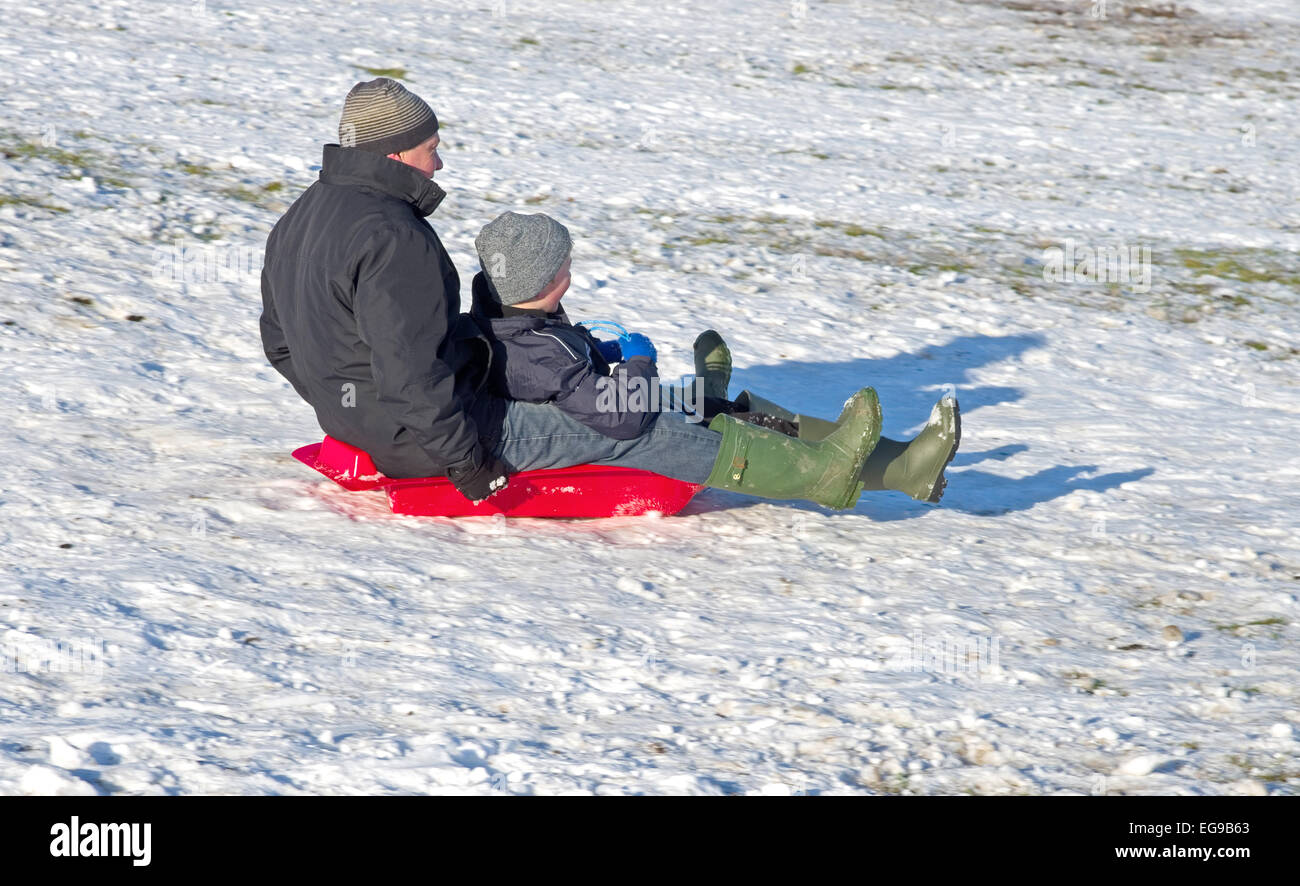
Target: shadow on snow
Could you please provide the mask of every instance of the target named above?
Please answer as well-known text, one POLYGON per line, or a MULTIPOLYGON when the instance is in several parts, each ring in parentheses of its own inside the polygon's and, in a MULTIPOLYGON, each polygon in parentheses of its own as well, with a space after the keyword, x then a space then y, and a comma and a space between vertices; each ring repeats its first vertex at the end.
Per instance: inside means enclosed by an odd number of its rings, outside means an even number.
MULTIPOLYGON (((845 399, 862 386, 874 386, 882 403, 884 435, 903 440, 920 429, 947 385, 955 390, 967 428, 970 415, 983 407, 1021 400, 1025 394, 1018 388, 975 384, 970 377, 970 370, 1009 359, 1046 344, 1044 336, 1035 333, 1004 336, 969 335, 955 338, 945 344, 883 358, 862 358, 838 362, 788 362, 735 369, 730 395, 748 388, 794 411, 831 418, 837 415, 845 399)), ((1096 465, 1057 465, 1025 477, 1011 478, 975 469, 951 470, 990 460, 1003 461, 1030 448, 1024 444, 1009 444, 982 452, 959 451, 948 471, 949 485, 940 507, 990 517, 1023 510, 1081 489, 1104 492, 1154 473, 1148 468, 1083 477, 1096 470, 1096 465)), ((862 495, 855 510, 881 522, 916 517, 935 507, 894 492, 870 492, 862 495)), ((693 502, 683 514, 730 508, 747 500, 743 496, 711 492, 702 503, 693 502)), ((788 502, 791 507, 817 507, 804 503, 788 502)))

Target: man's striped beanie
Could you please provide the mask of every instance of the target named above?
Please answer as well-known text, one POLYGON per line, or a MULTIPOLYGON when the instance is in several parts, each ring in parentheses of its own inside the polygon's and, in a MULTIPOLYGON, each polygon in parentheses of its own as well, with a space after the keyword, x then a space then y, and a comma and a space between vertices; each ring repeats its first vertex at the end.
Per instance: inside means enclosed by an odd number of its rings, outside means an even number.
POLYGON ((347 95, 339 125, 339 143, 344 147, 354 147, 384 155, 411 149, 433 136, 438 130, 437 119, 429 105, 399 83, 389 78, 380 77, 373 80, 357 83, 347 95))

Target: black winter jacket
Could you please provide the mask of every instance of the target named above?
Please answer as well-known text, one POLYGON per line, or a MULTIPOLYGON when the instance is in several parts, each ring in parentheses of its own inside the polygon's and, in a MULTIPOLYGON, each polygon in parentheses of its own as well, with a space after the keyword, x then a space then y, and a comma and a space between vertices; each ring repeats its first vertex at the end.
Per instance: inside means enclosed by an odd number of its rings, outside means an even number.
POLYGON ((494 347, 490 373, 492 393, 509 399, 533 402, 549 402, 600 434, 619 440, 633 439, 645 432, 658 413, 650 409, 615 411, 614 407, 637 405, 631 397, 615 393, 621 385, 628 394, 644 383, 643 397, 658 396, 657 365, 647 356, 633 356, 613 370, 599 352, 594 338, 587 329, 571 324, 562 308, 549 314, 540 310, 503 307, 490 296, 486 277, 481 272, 473 278, 473 316, 488 333, 494 347))
POLYGON ((266 357, 314 409, 324 432, 368 452, 381 472, 392 477, 443 476, 452 468, 480 463, 499 435, 506 403, 484 391, 492 354, 487 339, 471 317, 460 313, 460 279, 438 236, 426 220, 445 196, 441 188, 407 165, 359 149, 325 145, 321 175, 285 213, 269 234, 263 270, 261 332, 266 357))

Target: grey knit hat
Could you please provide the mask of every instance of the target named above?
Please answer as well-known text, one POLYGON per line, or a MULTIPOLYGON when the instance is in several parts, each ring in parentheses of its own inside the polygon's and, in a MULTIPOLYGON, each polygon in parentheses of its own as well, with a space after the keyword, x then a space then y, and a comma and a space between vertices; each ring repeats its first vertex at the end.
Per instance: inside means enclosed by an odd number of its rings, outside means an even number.
POLYGON ((339 143, 345 147, 354 147, 385 155, 411 149, 433 136, 438 130, 437 119, 429 105, 398 82, 389 78, 380 77, 370 81, 359 82, 348 92, 339 124, 339 143))
POLYGON ((490 284, 489 289, 502 305, 513 305, 536 298, 553 279, 570 253, 572 242, 569 232, 565 226, 544 214, 524 214, 506 212, 482 228, 475 241, 481 265, 490 284))

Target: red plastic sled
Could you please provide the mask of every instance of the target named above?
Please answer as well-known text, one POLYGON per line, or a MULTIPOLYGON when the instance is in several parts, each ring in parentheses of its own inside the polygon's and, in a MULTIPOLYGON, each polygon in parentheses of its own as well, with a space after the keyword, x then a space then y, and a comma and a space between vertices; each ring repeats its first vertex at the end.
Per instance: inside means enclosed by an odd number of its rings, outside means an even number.
POLYGON ((668 516, 679 512, 703 486, 667 478, 654 472, 614 466, 582 465, 569 468, 525 471, 511 477, 506 489, 477 505, 466 499, 445 477, 391 479, 380 473, 367 453, 326 435, 323 442, 301 447, 292 456, 350 491, 382 489, 387 493, 393 513, 420 516, 472 516, 502 514, 521 517, 583 518, 642 515, 654 512, 668 516))

